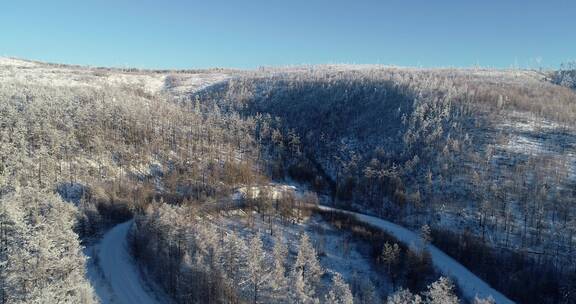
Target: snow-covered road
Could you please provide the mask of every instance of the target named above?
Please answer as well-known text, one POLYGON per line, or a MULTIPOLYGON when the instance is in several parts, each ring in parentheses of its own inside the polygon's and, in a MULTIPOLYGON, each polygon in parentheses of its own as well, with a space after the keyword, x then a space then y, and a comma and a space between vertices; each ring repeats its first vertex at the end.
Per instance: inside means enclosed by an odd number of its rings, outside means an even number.
MULTIPOLYGON (((93 247, 90 254, 98 263, 89 263, 88 275, 102 303, 139 303, 143 304, 156 303, 164 303, 159 298, 158 293, 152 292, 141 279, 140 272, 130 256, 127 246, 127 236, 133 221, 128 221, 116 226, 106 233, 100 243, 93 247)), ((467 299, 472 299, 476 296, 483 298, 492 297, 497 304, 515 303, 490 286, 458 262, 447 255, 439 249, 432 245, 426 247, 430 253, 434 265, 442 274, 451 278, 458 286, 467 299)), ((353 214, 359 220, 379 228, 389 233, 408 246, 421 246, 421 241, 418 234, 408 229, 380 218, 359 213, 347 211, 326 206, 318 206, 322 210, 343 212, 353 214)))
MULTIPOLYGON (((467 299, 472 299, 476 296, 483 298, 490 296, 494 299, 497 304, 515 303, 496 290, 491 287, 481 279, 468 270, 468 269, 433 245, 428 245, 427 248, 430 253, 434 265, 442 274, 451 278, 459 287, 467 299)), ((398 225, 376 217, 354 212, 346 211, 325 206, 318 206, 322 210, 343 212, 355 215, 358 220, 370 224, 383 230, 389 233, 403 243, 409 246, 418 246, 422 243, 418 234, 410 230, 398 225)))
POLYGON ((142 280, 138 269, 128 251, 127 242, 128 233, 133 222, 134 221, 130 220, 114 227, 105 234, 100 243, 93 247, 92 258, 98 261, 97 264, 91 262, 88 267, 88 275, 102 303, 129 304, 135 303, 142 304, 153 304, 165 302, 157 299, 158 295, 151 291, 142 280))

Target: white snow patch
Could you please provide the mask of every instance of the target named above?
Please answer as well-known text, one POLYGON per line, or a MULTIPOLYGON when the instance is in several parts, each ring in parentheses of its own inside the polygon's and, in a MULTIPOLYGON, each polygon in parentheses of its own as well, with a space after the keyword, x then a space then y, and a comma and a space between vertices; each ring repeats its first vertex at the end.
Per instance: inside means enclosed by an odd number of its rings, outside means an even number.
POLYGON ((148 92, 153 93, 158 92, 163 89, 164 81, 166 76, 161 74, 139 74, 119 73, 111 73, 105 78, 104 82, 109 83, 120 85, 134 86, 139 87, 148 92))
POLYGON ((543 147, 542 143, 538 141, 525 136, 519 135, 513 135, 509 140, 506 145, 502 147, 507 151, 515 153, 533 155, 539 155, 544 153, 547 151, 543 147))
POLYGON ((37 65, 36 63, 29 61, 6 57, 0 57, 0 66, 5 66, 24 67, 33 67, 37 65))
POLYGON ((206 88, 219 82, 229 79, 232 75, 225 73, 216 72, 214 73, 206 73, 184 74, 178 74, 168 75, 165 80, 164 89, 168 91, 177 97, 184 97, 191 93, 193 93, 206 88))
POLYGON ((249 197, 253 199, 258 198, 262 193, 266 193, 269 198, 274 199, 281 199, 285 193, 291 192, 295 193, 297 187, 290 185, 281 185, 272 183, 266 186, 254 186, 242 187, 238 188, 232 196, 233 200, 237 200, 249 197))

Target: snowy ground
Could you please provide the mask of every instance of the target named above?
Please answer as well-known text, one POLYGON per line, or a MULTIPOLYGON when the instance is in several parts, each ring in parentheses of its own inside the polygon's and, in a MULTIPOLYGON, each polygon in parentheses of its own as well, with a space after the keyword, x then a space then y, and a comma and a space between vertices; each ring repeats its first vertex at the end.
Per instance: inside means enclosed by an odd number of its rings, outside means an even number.
POLYGON ((253 199, 260 196, 261 192, 266 193, 268 197, 275 200, 282 198, 283 194, 289 191, 296 191, 296 187, 291 185, 285 185, 279 184, 271 183, 266 186, 261 186, 241 187, 236 190, 232 197, 233 200, 237 200, 248 197, 253 199))
MULTIPOLYGON (((91 258, 88 264, 88 276, 102 303, 164 303, 168 302, 167 298, 144 282, 141 273, 129 254, 127 244, 127 236, 133 221, 129 221, 116 226, 106 233, 99 243, 86 249, 86 254, 91 258)), ((368 260, 353 249, 350 253, 338 247, 343 241, 338 235, 329 232, 329 227, 321 227, 322 232, 317 236, 318 227, 311 230, 307 229, 300 225, 280 225, 275 228, 281 228, 285 237, 296 240, 301 229, 307 230, 315 238, 322 237, 325 248, 321 261, 324 267, 340 272, 350 281, 352 275, 357 275, 375 278, 370 269, 368 260)), ((507 303, 515 303, 499 292, 495 290, 459 263, 434 246, 428 244, 427 249, 430 253, 435 266, 442 274, 451 278, 459 287, 465 297, 470 300, 477 296, 482 298, 493 297, 498 304, 507 303)), ((334 210, 353 214, 361 221, 368 223, 389 233, 405 244, 412 247, 421 247, 421 241, 417 233, 403 227, 379 218, 362 214, 340 210, 325 206, 320 206, 324 210, 334 210)), ((227 227, 236 226, 236 230, 243 230, 233 218, 228 218, 227 227)), ((257 230, 267 231, 261 222, 257 230)), ((271 245, 272 239, 265 238, 265 244, 271 245)), ((383 287, 380 282, 374 282, 378 286, 383 287)), ((293 185, 289 187, 284 187, 294 189, 293 185)))
POLYGON ((154 290, 142 280, 141 273, 129 253, 127 243, 127 236, 133 221, 131 220, 116 226, 106 233, 100 242, 86 249, 86 253, 90 258, 87 268, 88 277, 92 284, 102 304, 129 304, 133 303, 144 304, 167 303, 170 301, 154 288, 154 290))
MULTIPOLYGON (((264 247, 269 254, 268 258, 271 258, 276 235, 280 234, 289 248, 289 264, 293 263, 296 258, 301 233, 305 232, 311 239, 319 256, 319 261, 325 272, 333 274, 338 272, 351 287, 356 286, 360 289, 372 285, 375 298, 385 298, 387 294, 393 292, 392 284, 374 268, 370 257, 361 249, 361 244, 355 241, 352 234, 336 229, 319 215, 305 216, 299 223, 283 222, 277 218, 273 219, 273 235, 270 234, 269 223, 267 219, 262 219, 260 214, 253 212, 251 222, 246 212, 238 209, 221 212, 221 216, 213 218, 213 222, 229 231, 236 231, 240 237, 246 241, 251 239, 255 231, 260 231, 264 247)), ((331 275, 323 278, 324 286, 320 288, 320 294, 324 293, 326 288, 330 282, 331 275)))
MULTIPOLYGON (((545 157, 552 159, 558 162, 565 162, 568 173, 572 178, 576 173, 576 139, 575 130, 571 127, 560 125, 552 121, 541 119, 525 113, 512 112, 508 114, 508 119, 501 122, 496 125, 496 130, 501 133, 507 135, 507 139, 504 143, 497 145, 498 149, 511 153, 515 156, 519 155, 545 157)), ((564 166, 558 165, 559 169, 564 166)))
POLYGON ((226 72, 222 70, 193 70, 176 73, 145 70, 130 70, 84 67, 64 65, 54 65, 11 58, 0 57, 0 81, 17 83, 42 85, 54 87, 123 87, 127 86, 141 89, 152 94, 166 91, 176 97, 182 96, 205 88, 218 82, 223 81, 231 77, 232 71, 226 72))
MULTIPOLYGON (((510 303, 515 303, 493 288, 488 284, 468 270, 468 269, 433 245, 428 245, 427 249, 430 253, 435 267, 444 275, 451 278, 458 286, 467 299, 472 300, 477 296, 480 298, 486 298, 490 296, 495 300, 497 304, 510 303)), ((326 206, 319 206, 324 210, 330 210, 344 212, 352 214, 356 216, 358 220, 368 223, 389 233, 406 245, 415 248, 421 248, 422 244, 421 240, 418 234, 404 227, 376 217, 334 208, 326 206)), ((296 191, 297 195, 301 194, 302 188, 293 185, 272 184, 265 187, 269 188, 273 185, 271 189, 267 189, 268 192, 287 191, 296 191)), ((244 194, 245 188, 240 188, 233 198, 237 198, 244 194)), ((339 272, 347 273, 345 269, 338 269, 339 272)), ((252 191, 252 194, 258 195, 260 191, 252 191)), ((337 265, 338 263, 332 264, 337 265)))
MULTIPOLYGON (((430 253, 435 267, 443 274, 453 279, 467 299, 474 299, 475 295, 481 298, 486 298, 490 296, 495 300, 497 304, 510 303, 515 303, 496 290, 492 288, 485 282, 479 278, 462 265, 434 246, 428 244, 427 249, 430 253)), ((379 218, 358 213, 340 210, 325 206, 319 207, 324 210, 340 211, 355 215, 357 219, 386 231, 405 244, 412 247, 421 247, 422 242, 417 233, 403 227, 379 218)))

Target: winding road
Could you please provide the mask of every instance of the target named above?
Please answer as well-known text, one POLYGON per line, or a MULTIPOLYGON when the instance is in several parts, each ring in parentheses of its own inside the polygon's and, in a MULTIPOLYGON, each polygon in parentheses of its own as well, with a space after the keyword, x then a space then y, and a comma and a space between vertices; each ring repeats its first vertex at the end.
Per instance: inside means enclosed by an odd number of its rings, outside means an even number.
POLYGON ((133 221, 131 220, 117 225, 105 234, 99 244, 95 246, 92 259, 96 259, 99 262, 89 264, 88 274, 98 296, 102 304, 149 304, 166 303, 157 299, 158 295, 148 288, 142 279, 138 268, 135 264, 128 250, 128 234, 133 221))
MULTIPOLYGON (((472 300, 477 296, 480 298, 485 298, 492 297, 497 304, 508 304, 514 302, 493 288, 488 284, 471 272, 468 269, 433 245, 427 245, 427 249, 430 253, 434 265, 443 275, 452 279, 458 286, 467 299, 472 300)), ((401 226, 379 218, 355 212, 347 211, 326 206, 318 206, 321 210, 342 212, 353 215, 360 221, 367 223, 391 234, 401 242, 409 246, 421 246, 422 242, 418 234, 408 229, 401 226)))
MULTIPOLYGON (((108 303, 127 304, 131 303, 148 304, 165 303, 167 300, 159 300, 159 295, 148 288, 141 278, 141 274, 129 253, 127 246, 128 242, 127 237, 133 221, 131 220, 116 226, 106 233, 100 243, 92 248, 92 258, 98 263, 90 262, 88 268, 88 275, 102 303, 108 303)), ((426 245, 434 265, 442 274, 452 279, 459 287, 466 299, 472 300, 477 296, 481 298, 492 297, 497 304, 515 303, 490 286, 458 262, 433 245, 426 245)), ((354 215, 358 220, 372 225, 389 233, 403 243, 409 246, 421 246, 421 240, 418 234, 408 229, 380 218, 359 213, 334 208, 326 206, 319 206, 321 210, 342 212, 354 215)))

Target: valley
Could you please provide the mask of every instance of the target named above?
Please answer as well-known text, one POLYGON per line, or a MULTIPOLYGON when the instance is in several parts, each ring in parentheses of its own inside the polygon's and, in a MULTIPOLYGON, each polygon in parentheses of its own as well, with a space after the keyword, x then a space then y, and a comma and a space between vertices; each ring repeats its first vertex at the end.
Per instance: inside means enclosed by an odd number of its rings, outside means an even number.
POLYGON ((519 69, 423 69, 370 65, 322 65, 255 69, 154 70, 86 67, 0 58, 0 268, 0 303, 88 303, 563 303, 571 303, 575 289, 576 246, 576 91, 558 83, 558 71, 519 69))

